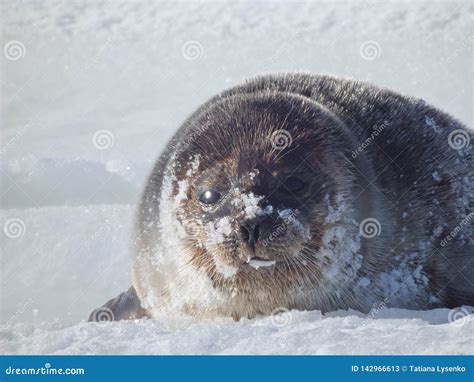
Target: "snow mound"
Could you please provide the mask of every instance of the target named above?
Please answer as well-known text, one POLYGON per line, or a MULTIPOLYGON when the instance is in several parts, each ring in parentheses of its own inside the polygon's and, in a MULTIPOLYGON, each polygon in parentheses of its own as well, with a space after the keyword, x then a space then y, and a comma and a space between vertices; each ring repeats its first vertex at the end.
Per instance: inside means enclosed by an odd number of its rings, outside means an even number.
POLYGON ((31 324, 18 324, 0 329, 0 347, 8 354, 442 354, 471 354, 473 349, 474 316, 472 308, 464 307, 460 320, 452 321, 452 311, 445 309, 418 312, 398 309, 385 309, 378 312, 375 317, 363 315, 354 311, 339 311, 324 316, 317 312, 285 312, 276 316, 235 322, 230 319, 198 320, 187 317, 176 317, 165 319, 91 323, 82 322, 73 326, 67 326, 51 323, 35 326, 31 324))

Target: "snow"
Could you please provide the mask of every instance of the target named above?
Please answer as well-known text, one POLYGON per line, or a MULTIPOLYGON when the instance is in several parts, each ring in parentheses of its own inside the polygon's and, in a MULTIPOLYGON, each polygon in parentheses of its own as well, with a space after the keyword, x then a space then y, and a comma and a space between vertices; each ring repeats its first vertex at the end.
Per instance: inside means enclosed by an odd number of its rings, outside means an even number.
POLYGON ((347 280, 353 279, 362 263, 362 257, 358 252, 361 245, 361 238, 359 234, 359 226, 351 216, 351 211, 348 211, 342 195, 340 194, 336 196, 335 205, 332 205, 327 194, 324 199, 328 206, 329 213, 325 220, 326 228, 322 240, 322 245, 317 254, 317 259, 324 264, 326 258, 331 258, 332 262, 324 267, 322 267, 321 276, 324 280, 324 284, 330 285, 337 290, 339 285, 347 285, 347 280))
MULTIPOLYGON (((355 311, 335 312, 323 316, 318 312, 291 312, 278 316, 235 322, 229 319, 197 320, 187 317, 166 317, 155 320, 98 324, 83 322, 92 310, 130 286, 130 260, 128 255, 136 205, 151 167, 177 126, 202 102, 218 92, 258 73, 301 70, 354 77, 422 98, 472 126, 472 6, 467 2, 301 2, 296 6, 290 2, 168 2, 130 1, 125 3, 88 1, 77 3, 50 0, 13 7, 2 1, 2 47, 14 39, 24 44, 23 56, 13 61, 2 57, 0 73, 2 83, 0 169, 1 274, 0 289, 0 348, 2 353, 54 354, 290 354, 472 354, 474 319, 471 306, 458 310, 413 311, 385 308, 383 301, 366 316, 355 311), (459 313, 464 319, 452 321, 459 313)), ((336 237, 348 251, 357 251, 354 221, 328 231, 327 246, 336 237)), ((248 216, 256 213, 254 195, 240 200, 248 216)), ((188 185, 181 183, 178 202, 185 199, 188 185)), ((179 235, 179 227, 170 226, 166 235, 179 235)), ((436 131, 436 121, 426 117, 426 123, 436 131)), ((423 273, 413 274, 412 282, 422 281, 423 273)), ((442 172, 433 172, 433 180, 442 179, 442 172)), ((199 166, 199 158, 194 158, 192 172, 199 166)), ((327 224, 338 219, 336 209, 327 224)), ((225 221, 217 229, 226 232, 225 221)), ((358 264, 349 264, 349 272, 358 264)), ((359 287, 368 287, 362 279, 359 287)), ((404 276, 388 274, 387 278, 404 276)))
MULTIPOLYGON (((232 201, 232 205, 238 208, 241 208, 243 212, 243 217, 246 219, 253 219, 257 216, 262 215, 267 212, 266 210, 261 208, 259 204, 264 197, 255 195, 251 192, 249 194, 241 193, 239 189, 235 187, 234 191, 235 197, 232 201)), ((271 213, 273 207, 268 205, 268 212, 271 213)))
POLYGON ((130 264, 127 252, 130 240, 134 211, 135 207, 130 205, 92 205, 90 206, 47 206, 40 208, 16 209, 0 210, 0 218, 2 222, 17 219, 22 222, 24 228, 13 237, 3 236, 2 241, 1 273, 2 301, 0 312, 1 323, 5 323, 12 317, 16 317, 14 321, 48 321, 75 322, 87 318, 90 311, 127 288, 130 284, 130 264), (37 314, 33 315, 33 309, 37 309, 37 314))
POLYGON ((388 309, 381 303, 374 307, 372 314, 365 316, 355 311, 339 311, 323 316, 318 312, 284 312, 280 315, 253 320, 242 320, 236 323, 230 319, 200 320, 183 317, 118 322, 82 323, 71 326, 65 326, 59 323, 31 324, 17 324, 1 331, 0 346, 6 353, 41 354, 326 354, 471 354, 473 347, 472 334, 474 327, 473 315, 448 323, 449 310, 441 309, 425 312, 415 312, 406 310, 388 309))
POLYGON ((209 240, 215 243, 224 243, 226 236, 230 235, 232 231, 231 222, 229 215, 219 219, 215 222, 208 222, 209 240))
POLYGON ((225 279, 231 278, 237 274, 238 270, 238 268, 234 266, 226 264, 221 260, 217 258, 216 257, 215 264, 217 272, 221 274, 225 279))

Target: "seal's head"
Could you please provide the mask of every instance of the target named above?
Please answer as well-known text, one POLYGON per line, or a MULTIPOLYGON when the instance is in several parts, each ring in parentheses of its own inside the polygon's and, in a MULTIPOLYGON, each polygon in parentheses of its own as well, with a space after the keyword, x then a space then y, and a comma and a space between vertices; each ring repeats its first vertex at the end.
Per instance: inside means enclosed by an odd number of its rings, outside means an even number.
MULTIPOLYGON (((205 309, 238 317, 269 313, 278 307, 295 308, 317 308, 325 310, 334 296, 326 292, 336 273, 342 268, 342 278, 357 270, 357 263, 353 256, 358 249, 346 244, 339 259, 327 255, 335 251, 339 241, 349 240, 348 233, 340 228, 350 223, 352 174, 345 162, 344 152, 333 148, 344 147, 346 138, 341 122, 333 114, 306 98, 282 93, 267 92, 257 94, 228 97, 200 109, 184 124, 163 167, 163 184, 159 195, 148 195, 148 199, 159 198, 160 245, 145 255, 159 257, 152 262, 156 267, 176 261, 174 282, 178 284, 184 268, 188 279, 191 272, 207 279, 206 288, 212 288, 212 295, 201 290, 183 291, 184 283, 180 287, 183 294, 195 294, 193 302, 170 291, 169 284, 163 285, 169 298, 183 302, 188 311, 195 312, 206 304, 198 301, 200 294, 210 301, 205 309)), ((155 218, 148 213, 149 222, 155 218)))

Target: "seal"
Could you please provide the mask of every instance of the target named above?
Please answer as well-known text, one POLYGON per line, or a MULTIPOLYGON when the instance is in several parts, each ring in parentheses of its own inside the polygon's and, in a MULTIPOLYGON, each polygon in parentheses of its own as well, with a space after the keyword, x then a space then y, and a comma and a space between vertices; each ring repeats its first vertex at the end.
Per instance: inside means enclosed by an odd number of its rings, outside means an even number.
POLYGON ((472 146, 473 133, 455 119, 419 99, 411 98, 366 83, 327 76, 300 73, 260 76, 224 92, 205 103, 184 122, 159 158, 148 180, 139 209, 132 250, 133 288, 105 305, 116 319, 153 317, 178 311, 200 317, 229 316, 235 319, 271 314, 279 309, 318 310, 324 312, 349 308, 368 313, 374 304, 384 302, 386 306, 413 309, 474 305, 474 231, 473 226, 474 174, 472 146))

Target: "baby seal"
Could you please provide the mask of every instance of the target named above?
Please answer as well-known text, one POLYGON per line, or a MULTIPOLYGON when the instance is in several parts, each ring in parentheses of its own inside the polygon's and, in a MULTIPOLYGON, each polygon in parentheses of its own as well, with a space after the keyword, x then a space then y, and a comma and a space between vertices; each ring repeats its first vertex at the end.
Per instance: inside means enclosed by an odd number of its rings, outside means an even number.
POLYGON ((382 300, 387 306, 412 309, 474 305, 474 256, 473 217, 474 177, 472 147, 473 133, 453 118, 421 100, 407 97, 365 83, 328 76, 303 74, 263 75, 224 92, 208 101, 186 120, 162 153, 149 178, 140 204, 132 252, 133 268, 133 288, 105 305, 117 319, 157 316, 165 312, 179 311, 200 317, 230 316, 236 319, 270 314, 279 309, 318 310, 323 312, 350 308, 365 312, 382 300))

